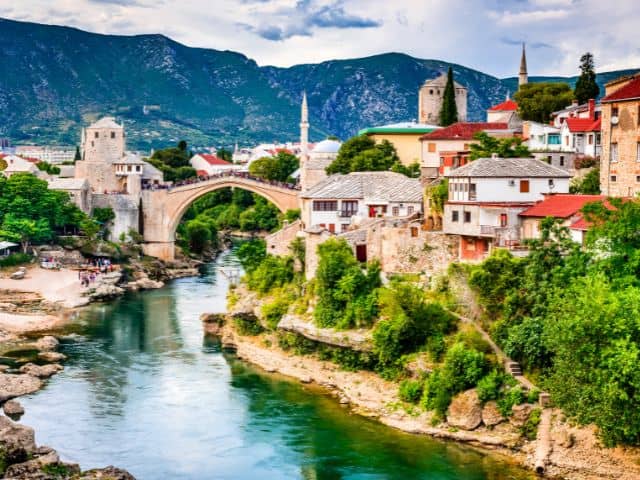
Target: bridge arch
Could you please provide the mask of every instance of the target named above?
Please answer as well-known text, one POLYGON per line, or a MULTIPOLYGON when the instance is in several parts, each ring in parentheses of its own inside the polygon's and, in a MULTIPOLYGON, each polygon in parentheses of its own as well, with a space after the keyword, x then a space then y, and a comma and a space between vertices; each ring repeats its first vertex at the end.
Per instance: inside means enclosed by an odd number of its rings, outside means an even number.
POLYGON ((177 186, 170 189, 148 190, 143 191, 143 234, 145 241, 145 253, 167 260, 174 259, 175 232, 185 212, 194 201, 206 194, 224 188, 240 188, 259 195, 270 201, 282 212, 299 207, 298 190, 283 184, 277 184, 237 175, 225 175, 177 186))

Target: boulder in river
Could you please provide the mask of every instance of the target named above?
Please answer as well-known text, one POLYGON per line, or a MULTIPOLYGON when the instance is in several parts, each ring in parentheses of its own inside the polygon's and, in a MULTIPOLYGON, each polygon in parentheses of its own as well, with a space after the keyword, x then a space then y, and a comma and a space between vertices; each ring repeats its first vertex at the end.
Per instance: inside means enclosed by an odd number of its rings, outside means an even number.
POLYGON ((100 469, 93 469, 82 473, 78 478, 78 480, 136 480, 135 477, 125 470, 117 468, 112 466, 110 466, 100 469))
POLYGON ((9 400, 3 404, 3 409, 4 413, 9 416, 19 416, 24 414, 24 409, 18 401, 14 400, 9 400))
POLYGON ((41 380, 34 376, 26 374, 12 374, 0 373, 0 403, 10 399, 27 394, 33 393, 41 388, 42 384, 41 380))
POLYGON ((203 327, 206 334, 213 335, 220 335, 221 329, 225 323, 225 314, 213 313, 209 314, 205 313, 200 316, 200 318, 203 323, 203 327))
POLYGON ((41 378, 47 378, 63 370, 62 366, 58 364, 37 365, 32 363, 27 363, 20 368, 20 372, 26 374, 36 377, 41 378))
POLYGON ((58 348, 59 342, 56 338, 50 335, 47 335, 37 340, 34 345, 37 350, 43 351, 54 351, 58 348))
POLYGON ((118 297, 124 293, 124 289, 114 285, 108 284, 101 284, 92 291, 89 295, 90 299, 95 301, 98 300, 109 300, 118 297))
POLYGON ((48 351, 38 353, 37 358, 46 362, 55 363, 66 360, 66 355, 58 352, 48 351))
POLYGON ((464 430, 473 430, 482 424, 482 405, 478 397, 476 389, 470 389, 456 396, 451 403, 447 412, 447 422, 450 426, 464 430))

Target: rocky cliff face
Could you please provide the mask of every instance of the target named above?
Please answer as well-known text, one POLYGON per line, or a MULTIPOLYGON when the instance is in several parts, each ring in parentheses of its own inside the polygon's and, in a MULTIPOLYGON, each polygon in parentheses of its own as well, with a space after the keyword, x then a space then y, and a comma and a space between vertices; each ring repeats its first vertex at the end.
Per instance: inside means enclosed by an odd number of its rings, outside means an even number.
MULTIPOLYGON (((331 133, 345 139, 362 128, 417 118, 417 90, 424 81, 446 71, 451 64, 437 60, 421 60, 403 54, 391 53, 365 58, 295 66, 290 68, 260 67, 252 60, 239 53, 187 47, 161 35, 117 36, 93 34, 70 28, 4 20, 0 19, 0 55, 5 67, 0 78, 0 136, 21 142, 78 144, 80 127, 102 115, 113 114, 126 123, 130 148, 159 147, 183 138, 193 145, 231 145, 235 143, 297 139, 300 97, 303 90, 308 91, 312 129, 311 138, 317 140, 331 133)), ((458 82, 469 87, 469 118, 482 121, 486 107, 504 100, 513 87, 511 83, 459 65, 452 65, 458 82)))

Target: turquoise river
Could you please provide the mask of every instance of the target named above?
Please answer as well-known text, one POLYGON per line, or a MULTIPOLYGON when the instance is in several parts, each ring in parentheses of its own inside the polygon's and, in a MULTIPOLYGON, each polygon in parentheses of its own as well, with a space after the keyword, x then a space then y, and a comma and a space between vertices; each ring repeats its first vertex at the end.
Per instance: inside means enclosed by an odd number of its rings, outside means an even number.
POLYGON ((353 414, 313 386, 303 386, 291 380, 263 372, 222 352, 214 340, 204 338, 199 316, 204 312, 224 312, 228 283, 219 268, 237 263, 232 251, 225 253, 214 263, 208 265, 200 277, 176 280, 161 289, 127 296, 111 304, 97 304, 79 313, 68 338, 63 341, 62 351, 69 356, 64 372, 51 379, 43 390, 21 400, 27 412, 20 422, 35 427, 38 443, 56 448, 65 460, 79 463, 84 469, 112 464, 126 469, 140 480, 177 479, 360 479, 499 480, 532 478, 529 474, 503 461, 456 444, 402 433, 353 414))

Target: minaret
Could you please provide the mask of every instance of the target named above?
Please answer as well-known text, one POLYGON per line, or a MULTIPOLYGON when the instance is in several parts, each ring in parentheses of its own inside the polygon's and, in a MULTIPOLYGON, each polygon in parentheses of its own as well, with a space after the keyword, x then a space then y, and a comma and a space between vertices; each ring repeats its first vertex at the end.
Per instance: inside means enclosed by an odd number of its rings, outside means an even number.
POLYGON ((301 110, 300 135, 301 152, 300 157, 300 186, 302 191, 305 191, 308 187, 307 169, 309 156, 308 147, 308 134, 309 130, 308 109, 306 91, 303 94, 301 110))
POLYGON ((526 58, 525 43, 523 43, 522 48, 522 53, 520 66, 519 77, 519 87, 528 83, 528 79, 527 66, 526 58))

